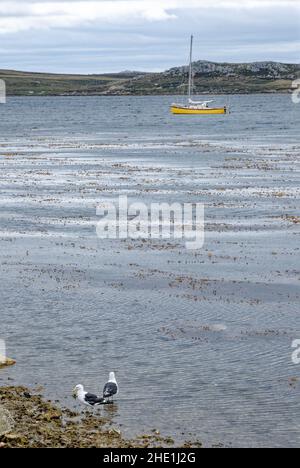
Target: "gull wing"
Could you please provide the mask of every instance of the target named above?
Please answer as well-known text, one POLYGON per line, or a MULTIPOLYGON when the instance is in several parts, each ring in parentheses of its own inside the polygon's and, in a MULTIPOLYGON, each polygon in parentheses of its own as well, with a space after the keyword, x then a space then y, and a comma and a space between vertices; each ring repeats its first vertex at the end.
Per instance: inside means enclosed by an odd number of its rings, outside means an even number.
POLYGON ((118 387, 115 383, 111 382, 108 382, 105 386, 103 392, 103 394, 104 398, 108 398, 113 396, 117 394, 118 392, 118 387))
POLYGON ((89 393, 88 392, 85 396, 85 400, 91 405, 93 405, 100 404, 104 402, 104 399, 102 398, 100 398, 96 395, 89 393))

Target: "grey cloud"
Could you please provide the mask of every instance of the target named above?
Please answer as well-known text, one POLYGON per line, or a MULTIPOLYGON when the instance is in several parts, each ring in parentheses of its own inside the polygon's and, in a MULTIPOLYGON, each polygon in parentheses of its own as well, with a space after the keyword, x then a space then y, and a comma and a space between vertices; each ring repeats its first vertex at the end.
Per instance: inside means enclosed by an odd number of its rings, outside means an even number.
POLYGON ((162 21, 142 21, 134 23, 124 23, 92 22, 68 28, 64 27, 56 29, 33 30, 7 35, 0 35, 0 68, 61 72, 76 72, 85 73, 118 71, 124 69, 159 70, 186 63, 188 54, 188 38, 192 31, 195 35, 195 59, 206 59, 216 61, 237 61, 274 60, 300 63, 299 51, 300 37, 300 16, 298 7, 287 9, 283 0, 272 7, 246 10, 240 9, 180 9, 170 10, 170 14, 176 14, 177 19, 162 21))

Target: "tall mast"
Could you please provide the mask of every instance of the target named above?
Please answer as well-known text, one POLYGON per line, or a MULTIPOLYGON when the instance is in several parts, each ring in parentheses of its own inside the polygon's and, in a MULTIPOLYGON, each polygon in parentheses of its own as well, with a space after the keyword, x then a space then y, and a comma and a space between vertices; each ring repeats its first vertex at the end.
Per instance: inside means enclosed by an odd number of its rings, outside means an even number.
POLYGON ((192 79, 193 81, 192 72, 192 68, 193 50, 193 34, 191 37, 190 52, 190 56, 189 73, 189 86, 188 91, 189 99, 191 99, 192 95, 192 79))

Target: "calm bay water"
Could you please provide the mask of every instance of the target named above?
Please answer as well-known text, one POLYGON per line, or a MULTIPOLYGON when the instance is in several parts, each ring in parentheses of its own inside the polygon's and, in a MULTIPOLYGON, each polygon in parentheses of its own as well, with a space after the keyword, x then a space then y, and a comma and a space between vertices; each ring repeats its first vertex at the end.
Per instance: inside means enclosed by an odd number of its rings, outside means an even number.
POLYGON ((0 303, 1 317, 0 338, 6 339, 10 355, 18 360, 17 367, 1 373, 0 383, 6 384, 9 376, 16 383, 32 386, 43 385, 46 395, 70 407, 76 406, 70 395, 75 384, 84 383, 92 392, 100 392, 110 370, 115 370, 121 387, 118 403, 109 414, 128 436, 157 429, 176 440, 199 439, 207 445, 219 443, 241 446, 300 446, 300 367, 291 363, 292 341, 300 338, 299 200, 300 184, 300 106, 292 104, 290 96, 218 96, 216 104, 229 104, 233 110, 229 116, 194 117, 170 116, 168 106, 174 100, 168 97, 30 98, 12 98, 0 108, 0 303), (96 237, 96 205, 106 200, 116 200, 119 195, 146 202, 204 202, 206 207, 206 240, 203 250, 189 252, 180 241, 102 241, 96 237))

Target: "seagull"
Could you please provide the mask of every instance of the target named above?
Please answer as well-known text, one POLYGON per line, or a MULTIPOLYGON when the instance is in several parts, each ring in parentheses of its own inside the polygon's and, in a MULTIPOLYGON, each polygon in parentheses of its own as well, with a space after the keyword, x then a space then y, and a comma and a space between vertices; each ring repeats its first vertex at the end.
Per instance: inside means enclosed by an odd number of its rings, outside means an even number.
POLYGON ((81 403, 87 406, 92 407, 99 406, 103 404, 105 404, 105 399, 101 398, 100 398, 96 395, 86 392, 83 386, 84 385, 77 385, 74 389, 74 395, 78 400, 81 403))
POLYGON ((110 372, 108 381, 105 385, 103 391, 103 397, 104 399, 108 399, 113 398, 113 396, 118 394, 119 390, 119 389, 114 372, 110 372))

